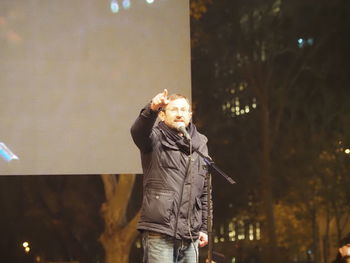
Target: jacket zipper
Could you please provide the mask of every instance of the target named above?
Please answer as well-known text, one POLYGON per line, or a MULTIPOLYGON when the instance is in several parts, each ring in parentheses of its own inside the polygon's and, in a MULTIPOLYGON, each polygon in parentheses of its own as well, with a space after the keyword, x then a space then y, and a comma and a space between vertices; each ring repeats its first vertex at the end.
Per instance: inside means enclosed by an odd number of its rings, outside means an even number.
POLYGON ((186 180, 188 175, 188 171, 191 164, 191 160, 190 156, 186 156, 188 157, 188 164, 186 170, 186 171, 183 182, 181 190, 180 195, 179 205, 176 217, 174 233, 174 237, 176 240, 176 236, 178 227, 178 223, 179 215, 182 203, 183 195, 184 188, 186 180))

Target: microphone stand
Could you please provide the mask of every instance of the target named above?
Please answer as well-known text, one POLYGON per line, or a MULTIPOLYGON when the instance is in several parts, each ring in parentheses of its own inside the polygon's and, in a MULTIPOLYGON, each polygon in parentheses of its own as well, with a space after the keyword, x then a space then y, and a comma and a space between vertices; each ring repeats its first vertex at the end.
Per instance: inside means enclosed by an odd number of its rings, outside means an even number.
POLYGON ((196 149, 195 148, 195 152, 197 152, 199 156, 201 156, 207 165, 208 167, 208 171, 209 171, 207 175, 208 184, 207 189, 207 200, 208 206, 207 204, 208 209, 207 213, 208 213, 207 219, 208 237, 208 262, 210 263, 212 262, 213 244, 213 237, 212 228, 213 224, 212 205, 211 195, 212 189, 212 178, 211 173, 219 174, 220 175, 224 177, 230 184, 234 184, 236 183, 232 178, 227 175, 221 170, 218 168, 210 157, 206 156, 196 149))

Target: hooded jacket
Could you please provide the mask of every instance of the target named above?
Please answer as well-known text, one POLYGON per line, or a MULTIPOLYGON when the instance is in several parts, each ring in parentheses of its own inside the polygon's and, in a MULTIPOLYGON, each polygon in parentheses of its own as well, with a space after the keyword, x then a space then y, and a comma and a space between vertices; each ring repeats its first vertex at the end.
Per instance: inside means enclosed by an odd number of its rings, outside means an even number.
MULTIPOLYGON (((141 157, 143 172, 143 199, 140 219, 138 223, 137 229, 141 231, 145 230, 165 234, 180 239, 197 239, 199 235, 199 231, 203 232, 207 232, 207 166, 203 159, 195 152, 192 153, 191 164, 189 167, 189 156, 179 149, 177 145, 168 140, 166 135, 159 125, 155 125, 158 113, 150 109, 150 105, 148 105, 142 109, 140 114, 131 128, 131 134, 134 141, 141 153, 141 157)), ((198 150, 206 156, 208 155, 207 144, 207 138, 201 134, 192 125, 192 129, 197 141, 198 150)))

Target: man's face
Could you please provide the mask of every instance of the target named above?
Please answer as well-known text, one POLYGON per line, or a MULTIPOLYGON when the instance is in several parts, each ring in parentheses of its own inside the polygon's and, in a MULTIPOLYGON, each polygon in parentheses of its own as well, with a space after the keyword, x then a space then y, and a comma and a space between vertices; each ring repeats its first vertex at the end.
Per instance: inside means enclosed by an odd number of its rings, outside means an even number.
POLYGON ((192 112, 190 110, 190 106, 185 98, 181 98, 169 102, 164 111, 160 112, 159 116, 162 121, 164 121, 165 124, 171 128, 176 129, 178 128, 178 124, 179 122, 183 122, 185 124, 186 128, 190 122, 192 116, 192 112))
POLYGON ((347 256, 349 256, 350 254, 350 244, 347 244, 339 248, 339 251, 342 256, 342 257, 347 256))

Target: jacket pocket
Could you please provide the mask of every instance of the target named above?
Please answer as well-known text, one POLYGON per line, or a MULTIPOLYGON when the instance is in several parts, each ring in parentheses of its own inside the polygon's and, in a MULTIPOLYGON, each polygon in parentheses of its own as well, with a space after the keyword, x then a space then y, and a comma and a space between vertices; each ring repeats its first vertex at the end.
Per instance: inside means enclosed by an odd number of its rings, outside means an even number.
POLYGON ((167 149, 160 153, 160 165, 164 168, 177 169, 180 167, 181 153, 178 151, 167 149))
POLYGON ((170 191, 158 189, 147 189, 144 196, 142 207, 141 220, 145 222, 155 223, 162 224, 170 224, 170 219, 172 212, 174 200, 174 192, 170 191))
POLYGON ((195 203, 194 207, 192 225, 193 229, 195 229, 197 231, 201 228, 202 224, 202 204, 199 198, 197 196, 195 199, 195 203))

